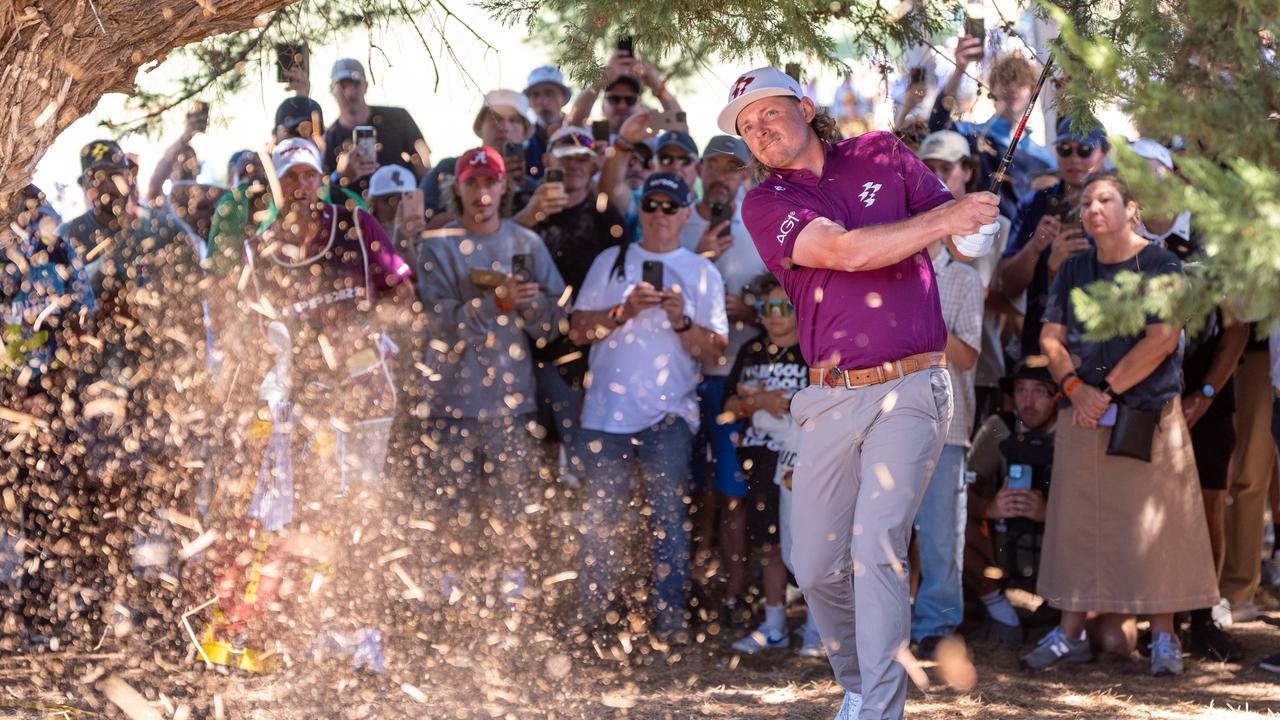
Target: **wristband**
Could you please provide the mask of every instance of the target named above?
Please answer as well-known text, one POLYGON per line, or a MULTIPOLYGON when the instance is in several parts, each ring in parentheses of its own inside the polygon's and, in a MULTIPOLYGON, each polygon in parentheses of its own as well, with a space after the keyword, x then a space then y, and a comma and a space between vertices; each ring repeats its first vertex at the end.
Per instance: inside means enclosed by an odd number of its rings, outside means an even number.
POLYGON ((1118 395, 1111 387, 1109 382, 1105 379, 1098 388, 1102 392, 1109 397, 1113 401, 1118 399, 1118 395))
POLYGON ((613 140, 612 145, 616 152, 634 153, 635 149, 633 144, 619 135, 613 140))
POLYGON ((682 326, 674 330, 677 334, 686 332, 692 328, 694 324, 689 315, 682 315, 682 326))
POLYGON ((514 306, 503 299, 498 297, 495 292, 494 298, 495 304, 499 310, 505 313, 511 312, 514 308, 514 306))
POLYGON ((620 304, 614 306, 608 310, 608 317, 614 322, 616 326, 620 326, 623 324, 622 313, 622 305, 620 304))
POLYGON ((1073 374, 1066 379, 1063 384, 1063 393, 1066 397, 1070 398, 1075 390, 1081 385, 1083 384, 1083 380, 1073 374))

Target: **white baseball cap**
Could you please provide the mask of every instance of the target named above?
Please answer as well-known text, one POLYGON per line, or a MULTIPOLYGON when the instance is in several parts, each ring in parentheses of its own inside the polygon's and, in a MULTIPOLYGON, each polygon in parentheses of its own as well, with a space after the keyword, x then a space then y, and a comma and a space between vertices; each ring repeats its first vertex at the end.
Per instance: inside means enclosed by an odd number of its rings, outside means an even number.
POLYGON ((777 68, 767 66, 752 70, 741 75, 731 87, 726 105, 720 113, 717 124, 723 132, 735 136, 739 135, 737 128, 737 118, 741 111, 748 105, 758 100, 774 96, 791 96, 799 100, 805 98, 803 90, 796 80, 777 68))
POLYGON ((1145 138, 1132 141, 1130 148, 1139 157, 1157 162, 1169 170, 1174 170, 1174 163, 1171 152, 1165 146, 1154 140, 1145 138))
POLYGON ((927 160, 934 159, 954 163, 970 155, 971 148, 967 139, 959 133, 951 130, 942 130, 930 134, 924 138, 920 145, 918 156, 921 160, 927 160))
POLYGON ((314 168, 318 173, 324 174, 320 158, 320 154, 315 144, 308 140, 300 138, 289 138, 276 145, 271 156, 272 165, 277 178, 283 177, 290 168, 300 165, 304 165, 314 168))
POLYGON ((382 165, 370 178, 368 192, 370 198, 391 195, 396 195, 416 189, 414 173, 398 164, 382 165))
POLYGON ((530 107, 527 97, 522 93, 507 89, 499 89, 487 93, 484 97, 484 107, 488 108, 503 107, 508 107, 516 110, 519 114, 527 119, 530 115, 530 107))
POLYGON ((553 133, 548 140, 547 147, 554 158, 560 158, 572 155, 595 155, 594 141, 590 132, 585 128, 578 126, 565 126, 553 133))

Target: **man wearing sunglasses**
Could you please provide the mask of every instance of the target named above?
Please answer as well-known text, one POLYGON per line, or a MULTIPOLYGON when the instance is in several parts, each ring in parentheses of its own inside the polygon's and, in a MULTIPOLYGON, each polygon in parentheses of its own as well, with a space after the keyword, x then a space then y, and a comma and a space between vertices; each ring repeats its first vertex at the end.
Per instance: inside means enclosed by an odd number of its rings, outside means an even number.
POLYGON ((1059 166, 1059 182, 1054 186, 1037 192, 1020 207, 1011 227, 1010 240, 1000 264, 1000 276, 1003 290, 1007 297, 1016 302, 1025 290, 1025 312, 1021 336, 1022 358, 1039 354, 1040 321, 1051 280, 1066 259, 1091 247, 1091 241, 1084 235, 1079 222, 1079 203, 1084 180, 1088 175, 1103 168, 1109 149, 1105 130, 1095 121, 1078 128, 1067 118, 1059 123, 1055 148, 1059 166))
POLYGON ((686 607, 690 536, 686 498, 689 491, 692 438, 701 423, 696 388, 700 364, 716 364, 722 356, 728 331, 722 277, 711 262, 681 247, 678 234, 688 219, 692 197, 685 182, 675 174, 655 173, 648 178, 641 194, 640 207, 644 238, 639 242, 607 249, 597 257, 584 280, 569 326, 574 342, 591 346, 589 361, 591 377, 582 408, 583 442, 588 448, 586 528, 582 535, 580 583, 585 625, 597 628, 618 596, 619 539, 627 528, 643 521, 629 505, 633 479, 641 479, 653 529, 653 595, 657 635, 671 642, 689 642, 686 607))
POLYGON ((926 247, 941 238, 961 262, 989 253, 997 230, 998 197, 981 191, 955 200, 944 184, 891 133, 875 132, 839 141, 832 117, 818 111, 796 81, 774 67, 745 72, 733 84, 718 124, 725 133, 740 134, 763 169, 764 178, 744 198, 743 218, 768 269, 780 279, 796 309, 801 349, 811 370, 810 385, 796 394, 790 408, 801 429, 794 478, 792 568, 811 608, 846 698, 837 717, 876 720, 902 718, 908 678, 897 656, 909 637, 910 611, 905 567, 911 524, 940 453, 952 413, 951 389, 943 354, 947 341, 935 274, 926 247))
POLYGON ((679 102, 666 86, 655 67, 629 50, 617 49, 606 64, 603 88, 599 86, 586 87, 579 94, 565 123, 571 125, 589 125, 587 120, 602 90, 604 94, 603 110, 612 134, 617 135, 626 121, 639 110, 643 89, 648 88, 665 113, 674 113, 681 110, 679 102))

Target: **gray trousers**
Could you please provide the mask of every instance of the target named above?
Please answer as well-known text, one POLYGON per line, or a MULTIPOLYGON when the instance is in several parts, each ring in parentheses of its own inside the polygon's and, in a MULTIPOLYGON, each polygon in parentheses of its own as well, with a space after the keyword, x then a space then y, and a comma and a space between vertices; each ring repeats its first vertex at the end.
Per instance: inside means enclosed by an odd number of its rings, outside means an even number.
POLYGON ((810 386, 795 395, 790 410, 800 429, 797 464, 794 471, 791 516, 793 571, 820 631, 836 679, 846 690, 863 694, 860 720, 900 719, 903 715, 907 680, 905 669, 894 658, 909 641, 910 621, 907 552, 913 522, 941 450, 952 413, 951 383, 944 368, 916 372, 896 381, 855 389, 810 386))

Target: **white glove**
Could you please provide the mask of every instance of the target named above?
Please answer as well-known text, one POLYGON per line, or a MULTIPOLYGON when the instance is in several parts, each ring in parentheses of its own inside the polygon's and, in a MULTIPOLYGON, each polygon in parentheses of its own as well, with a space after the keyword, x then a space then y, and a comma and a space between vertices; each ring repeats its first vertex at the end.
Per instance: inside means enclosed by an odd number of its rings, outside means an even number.
POLYGON ((997 221, 980 227, 977 233, 966 235, 955 235, 951 236, 952 243, 957 251, 966 257, 975 258, 987 255, 993 248, 995 235, 999 232, 1000 225, 997 221))

